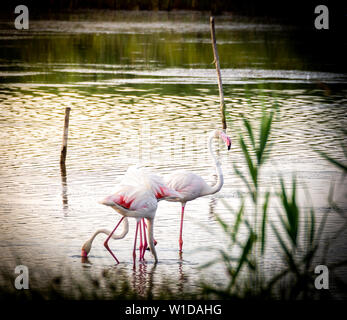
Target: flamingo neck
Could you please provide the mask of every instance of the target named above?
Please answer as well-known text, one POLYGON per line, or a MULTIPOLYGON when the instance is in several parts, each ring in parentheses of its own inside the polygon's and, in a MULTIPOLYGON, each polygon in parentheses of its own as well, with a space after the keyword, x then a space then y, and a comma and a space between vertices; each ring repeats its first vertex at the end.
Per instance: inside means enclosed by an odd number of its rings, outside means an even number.
MULTIPOLYGON (((82 250, 84 250, 87 255, 91 249, 92 245, 93 242, 97 235, 102 233, 107 235, 108 236, 112 232, 106 229, 100 229, 96 231, 90 239, 86 241, 82 248, 82 250)), ((114 234, 110 237, 115 240, 122 239, 125 237, 129 230, 129 226, 127 217, 125 217, 124 220, 123 225, 123 229, 121 233, 119 234, 114 234)))
POLYGON ((216 157, 213 150, 212 143, 213 145, 213 140, 215 136, 214 133, 210 135, 208 143, 208 146, 210 154, 214 162, 217 176, 217 180, 216 184, 210 187, 208 191, 207 189, 206 195, 211 194, 213 194, 217 192, 222 188, 224 181, 223 175, 221 167, 221 164, 216 157))

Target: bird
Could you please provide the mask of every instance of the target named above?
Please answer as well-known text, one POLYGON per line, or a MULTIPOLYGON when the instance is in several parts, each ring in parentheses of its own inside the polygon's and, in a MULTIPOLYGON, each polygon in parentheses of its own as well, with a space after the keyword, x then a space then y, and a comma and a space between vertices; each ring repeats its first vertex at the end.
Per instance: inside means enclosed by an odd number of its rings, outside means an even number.
POLYGON ((164 199, 168 201, 181 202, 181 220, 180 224, 179 247, 179 251, 182 252, 183 240, 182 236, 183 228, 184 212, 186 203, 200 197, 217 193, 222 187, 224 182, 221 164, 214 154, 212 148, 212 143, 215 138, 222 139, 225 143, 229 151, 231 147, 231 139, 223 130, 217 129, 209 133, 208 148, 215 165, 216 174, 218 178, 216 184, 212 186, 208 185, 204 179, 198 175, 190 171, 182 170, 177 171, 168 176, 165 180, 167 187, 178 192, 180 196, 175 198, 170 198, 164 199))
POLYGON ((134 264, 136 259, 136 247, 138 232, 140 233, 140 255, 139 259, 143 261, 146 248, 148 245, 156 263, 158 262, 157 254, 155 249, 153 233, 154 231, 154 219, 159 201, 165 199, 177 199, 180 195, 173 190, 168 189, 162 180, 159 176, 152 173, 144 167, 136 166, 130 166, 113 194, 100 201, 101 204, 109 206, 123 216, 111 232, 104 229, 97 230, 90 239, 87 240, 82 247, 82 257, 87 257, 91 249, 92 243, 96 236, 101 233, 108 235, 104 245, 118 265, 119 261, 108 245, 109 239, 121 239, 125 237, 128 232, 128 217, 136 218, 136 227, 133 254, 134 264), (124 225, 122 233, 118 235, 113 234, 124 219, 124 225), (146 230, 147 227, 148 239, 149 243, 147 243, 146 230), (147 219, 147 226, 144 220, 147 219))

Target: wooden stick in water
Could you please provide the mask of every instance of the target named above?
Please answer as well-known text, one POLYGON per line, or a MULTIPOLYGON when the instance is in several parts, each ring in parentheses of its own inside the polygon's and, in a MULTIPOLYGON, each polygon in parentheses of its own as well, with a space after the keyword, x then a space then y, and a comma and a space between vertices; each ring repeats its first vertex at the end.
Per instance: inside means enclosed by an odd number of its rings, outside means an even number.
POLYGON ((65 164, 67 149, 68 131, 69 123, 69 117, 71 108, 66 106, 65 111, 64 129, 63 138, 61 151, 60 164, 66 165, 65 164))
POLYGON ((218 80, 218 84, 220 99, 220 108, 222 120, 222 126, 224 131, 225 131, 227 127, 226 123, 225 112, 225 106, 224 99, 223 88, 220 69, 219 57, 216 42, 215 30, 214 23, 214 17, 211 16, 210 19, 211 37, 213 50, 214 58, 214 63, 216 68, 218 80))

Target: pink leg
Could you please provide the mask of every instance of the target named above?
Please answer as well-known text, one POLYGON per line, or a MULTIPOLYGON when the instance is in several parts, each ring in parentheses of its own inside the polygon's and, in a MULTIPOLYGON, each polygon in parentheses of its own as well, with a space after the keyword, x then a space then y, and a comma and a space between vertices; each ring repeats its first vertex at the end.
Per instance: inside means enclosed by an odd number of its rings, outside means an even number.
POLYGON ((142 229, 141 221, 140 219, 139 225, 140 235, 140 239, 139 254, 139 261, 143 260, 142 259, 142 252, 144 248, 143 245, 142 229))
POLYGON ((180 248, 179 251, 182 252, 183 240, 182 238, 183 226, 184 212, 185 204, 182 204, 181 220, 180 227, 179 245, 180 248))
POLYGON ((142 259, 144 260, 144 256, 146 251, 147 246, 148 246, 146 234, 145 224, 145 220, 143 219, 142 219, 143 235, 144 239, 144 243, 142 255, 142 259))
POLYGON ((116 260, 117 264, 120 262, 118 260, 111 250, 108 245, 108 241, 109 241, 113 234, 116 230, 122 221, 123 221, 124 217, 122 217, 114 229, 109 235, 104 243, 105 248, 109 251, 113 258, 116 260))
POLYGON ((137 236, 138 232, 139 222, 137 222, 135 236, 134 245, 133 254, 133 258, 134 264, 135 266, 136 254, 136 248, 137 236))

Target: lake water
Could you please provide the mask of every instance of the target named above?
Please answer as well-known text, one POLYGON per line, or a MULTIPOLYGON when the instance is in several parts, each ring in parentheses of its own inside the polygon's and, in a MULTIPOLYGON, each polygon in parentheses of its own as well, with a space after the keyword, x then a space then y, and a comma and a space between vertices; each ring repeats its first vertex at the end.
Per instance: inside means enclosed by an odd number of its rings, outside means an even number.
MULTIPOLYGON (((135 221, 130 220, 130 233, 124 240, 111 242, 111 246, 121 263, 117 266, 103 246, 104 236, 97 238, 90 254, 89 263, 82 264, 80 254, 82 244, 99 228, 112 229, 120 217, 112 210, 97 203, 111 193, 128 166, 139 163, 148 165, 164 176, 177 169, 190 169, 213 183, 214 171, 206 145, 209 131, 220 126, 219 99, 209 32, 209 16, 196 13, 133 13, 87 12, 76 15, 61 15, 45 20, 31 20, 29 31, 15 30, 12 22, 1 21, 0 34, 0 117, 1 121, 0 188, 0 257, 2 268, 14 269, 16 257, 31 270, 47 270, 49 275, 71 272, 78 278, 88 273, 98 274, 104 270, 126 271, 136 280, 139 275, 146 278, 153 268, 153 258, 147 253, 147 264, 132 271, 132 250, 135 221), (61 176, 59 161, 65 107, 71 107, 66 177, 61 176)), ((234 162, 246 173, 237 139, 242 113, 257 125, 263 106, 270 108, 276 101, 280 109, 274 124, 272 156, 262 172, 262 188, 276 190, 280 173, 289 181, 295 172, 301 186, 307 186, 318 217, 328 209, 327 199, 331 182, 340 180, 340 171, 321 158, 313 149, 320 149, 340 160, 344 159, 341 143, 345 142, 340 130, 346 127, 347 75, 328 59, 309 50, 298 50, 304 43, 293 27, 261 23, 221 16, 216 18, 216 31, 227 110, 228 132, 234 142, 229 152, 219 143, 225 183, 219 194, 198 199, 187 204, 184 228, 184 252, 181 260, 178 253, 180 207, 178 203, 160 202, 155 223, 155 234, 159 263, 151 276, 158 284, 166 276, 176 281, 181 289, 191 280, 207 278, 214 283, 225 283, 225 274, 222 264, 201 272, 197 266, 219 255, 215 251, 201 249, 206 245, 216 248, 225 247, 226 240, 213 214, 218 214, 227 221, 233 221, 233 215, 224 205, 222 199, 235 208, 240 204, 239 191, 247 191, 232 169, 234 162)), ((267 269, 271 270, 282 264, 274 237, 269 233, 267 269)), ((330 255, 332 260, 346 256, 346 234, 343 234, 330 255)), ((325 232, 327 236, 333 236, 342 219, 332 213, 325 232)), ((346 209, 343 184, 335 195, 341 206, 346 209)), ((303 207, 308 205, 302 187, 299 195, 303 207)), ((277 214, 274 209, 269 217, 276 221, 277 214)))

